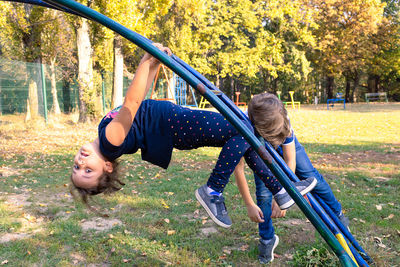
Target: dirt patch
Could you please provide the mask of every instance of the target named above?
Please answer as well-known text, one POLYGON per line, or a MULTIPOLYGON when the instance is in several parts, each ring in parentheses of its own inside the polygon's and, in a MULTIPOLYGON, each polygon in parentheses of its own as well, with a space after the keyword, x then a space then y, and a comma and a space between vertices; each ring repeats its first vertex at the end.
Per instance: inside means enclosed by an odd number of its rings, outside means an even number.
POLYGON ((287 228, 291 235, 287 235, 280 237, 282 242, 295 246, 296 244, 315 243, 315 229, 313 225, 307 220, 297 219, 288 219, 290 220, 279 221, 274 224, 276 228, 287 228))
POLYGON ((107 219, 98 217, 98 218, 91 220, 86 221, 86 220, 81 221, 81 226, 83 231, 95 230, 97 232, 101 232, 109 230, 115 226, 119 225, 123 225, 121 221, 117 219, 107 219))
POLYGON ((22 172, 25 170, 16 169, 5 166, 1 167, 0 168, 0 177, 7 177, 17 175, 21 175, 21 171, 22 172))
POLYGON ((30 194, 26 193, 20 194, 10 194, 4 193, 2 192, 1 194, 5 199, 4 203, 8 205, 12 206, 15 208, 21 208, 26 206, 30 206, 32 203, 28 201, 26 201, 30 198, 30 194))
POLYGON ((1 236, 0 237, 0 244, 5 243, 12 241, 23 239, 28 237, 30 236, 26 233, 7 233, 1 236))
POLYGON ((211 227, 202 228, 200 229, 201 233, 202 234, 206 236, 208 236, 212 234, 218 233, 218 231, 215 227, 211 226, 211 227))
POLYGON ((329 164, 335 166, 347 166, 353 163, 374 163, 372 164, 381 163, 392 163, 400 161, 400 151, 394 151, 391 153, 382 153, 374 151, 364 151, 362 152, 354 152, 348 153, 350 152, 338 153, 339 154, 333 153, 327 153, 323 154, 319 159, 314 160, 315 163, 321 165, 325 164, 329 164))

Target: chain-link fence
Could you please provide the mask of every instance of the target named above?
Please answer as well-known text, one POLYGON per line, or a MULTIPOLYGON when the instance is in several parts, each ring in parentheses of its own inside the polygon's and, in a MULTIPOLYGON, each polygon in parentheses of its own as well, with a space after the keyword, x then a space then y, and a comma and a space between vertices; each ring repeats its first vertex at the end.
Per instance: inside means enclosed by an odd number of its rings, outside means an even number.
MULTIPOLYGON (((50 68, 52 67, 45 64, 16 61, 0 58, 0 115, 26 113, 30 110, 37 110, 37 115, 46 117, 48 112, 52 112, 58 110, 63 113, 70 113, 78 110, 79 101, 77 77, 76 73, 70 74, 71 70, 66 70, 59 67, 50 68)), ((111 107, 112 81, 112 73, 104 73, 95 75, 97 82, 94 83, 97 88, 95 89, 102 105, 102 111, 107 112, 111 107)), ((124 94, 129 84, 131 79, 124 77, 124 94)))
MULTIPOLYGON (((52 66, 45 64, 16 61, 0 58, 0 115, 13 114, 27 114, 27 116, 42 116, 47 120, 48 112, 69 114, 68 113, 79 111, 79 97, 77 77, 77 73, 72 70, 52 66)), ((179 77, 163 67, 157 75, 155 84, 152 84, 146 98, 169 100, 181 105, 190 106, 197 106, 199 96, 196 96, 193 89, 189 86, 179 77)), ((105 72, 101 73, 94 71, 93 75, 95 96, 92 100, 96 105, 98 113, 105 113, 112 109, 111 105, 113 81, 113 72, 105 72)), ((127 89, 133 77, 125 75, 123 79, 123 95, 125 95, 127 89)))

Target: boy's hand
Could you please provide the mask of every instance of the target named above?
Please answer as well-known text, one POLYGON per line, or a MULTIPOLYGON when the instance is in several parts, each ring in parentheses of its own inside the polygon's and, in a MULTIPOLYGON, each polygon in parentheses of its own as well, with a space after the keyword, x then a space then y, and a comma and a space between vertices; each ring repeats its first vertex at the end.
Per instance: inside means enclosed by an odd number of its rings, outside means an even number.
POLYGON ((286 214, 286 210, 281 210, 277 203, 276 203, 274 199, 272 202, 271 211, 272 209, 271 218, 280 218, 285 216, 286 214))
MULTIPOLYGON (((142 63, 148 61, 152 67, 155 67, 159 65, 160 63, 159 61, 150 54, 148 53, 146 53, 143 57, 140 63, 142 63)), ((167 53, 169 57, 170 55, 171 57, 172 53, 171 51, 168 47, 164 47, 162 44, 158 43, 153 43, 153 45, 160 49, 162 51, 167 53)))
POLYGON ((256 205, 255 204, 247 206, 248 215, 249 217, 253 222, 260 223, 264 222, 264 217, 263 213, 259 207, 256 205))

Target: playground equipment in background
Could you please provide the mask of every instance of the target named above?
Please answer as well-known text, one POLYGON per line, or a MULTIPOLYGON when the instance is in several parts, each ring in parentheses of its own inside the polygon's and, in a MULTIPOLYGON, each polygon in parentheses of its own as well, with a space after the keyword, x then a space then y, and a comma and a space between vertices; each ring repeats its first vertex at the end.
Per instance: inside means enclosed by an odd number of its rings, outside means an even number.
POLYGON ((172 101, 176 104, 176 101, 174 97, 174 93, 172 92, 172 88, 173 88, 170 82, 170 80, 164 65, 160 64, 157 70, 157 72, 153 82, 152 90, 150 95, 150 99, 172 101), (164 84, 160 83, 158 83, 159 79, 159 77, 160 69, 162 69, 165 79, 167 83, 167 89, 165 93, 164 90, 164 84), (155 96, 155 91, 157 84, 159 84, 160 94, 165 96, 167 96, 162 98, 155 96))
POLYGON ((246 109, 247 105, 246 102, 239 102, 239 97, 241 93, 239 92, 235 92, 236 98, 235 105, 239 107, 240 106, 244 106, 246 109))
POLYGON ((337 93, 335 98, 329 99, 327 99, 327 110, 329 110, 329 106, 334 107, 334 103, 341 102, 343 102, 343 109, 345 109, 345 98, 343 97, 343 93, 337 93))
MULTIPOLYGON (((297 107, 300 111, 300 102, 298 101, 294 101, 293 95, 294 93, 294 91, 289 91, 289 93, 291 101, 285 102, 282 103, 285 105, 285 108, 290 104, 293 110, 294 109, 295 109, 297 104, 297 107)), ((280 100, 280 90, 279 93, 278 97, 280 100)))
POLYGON ((366 93, 365 95, 365 99, 368 104, 371 100, 383 101, 388 102, 387 93, 385 92, 378 92, 376 93, 366 93))
POLYGON ((201 97, 199 105, 199 108, 203 109, 207 106, 205 105, 211 104, 207 99, 202 96, 201 97))
POLYGON ((173 80, 175 91, 175 98, 176 104, 184 106, 187 106, 198 107, 197 101, 192 87, 186 83, 186 81, 174 73, 173 76, 173 80), (191 94, 191 104, 188 103, 189 98, 188 97, 188 90, 190 90, 191 94))
MULTIPOLYGON (((258 139, 244 122, 249 122, 248 118, 225 94, 212 84, 203 76, 180 59, 174 55, 169 56, 161 51, 153 45, 151 41, 119 24, 114 21, 90 8, 71 0, 48 0, 42 1, 36 0, 24 1, 28 3, 41 5, 46 7, 58 9, 62 11, 78 15, 99 23, 109 28, 145 50, 159 60, 186 81, 211 103, 215 107, 216 107, 249 143, 276 177, 306 216, 315 227, 339 259, 343 266, 369 266, 365 261, 372 262, 372 260, 358 244, 353 237, 340 222, 336 216, 330 217, 329 213, 318 205, 318 199, 313 209, 288 179, 296 181, 297 177, 289 168, 272 146, 262 138, 258 139), (350 249, 345 250, 348 244, 350 249), (355 257, 349 257, 352 253, 355 257), (338 229, 343 231, 337 232, 338 229)), ((312 204, 313 198, 309 192, 308 198, 312 204)))
POLYGON ((171 101, 179 105, 186 106, 193 106, 198 107, 194 92, 192 87, 187 85, 186 81, 174 73, 173 72, 172 79, 168 74, 169 70, 163 65, 159 65, 153 84, 152 89, 150 96, 150 99, 169 101, 171 101), (167 90, 164 89, 164 83, 159 83, 159 75, 161 68, 164 75, 167 85, 167 90), (157 85, 161 95, 166 97, 155 97, 155 93, 157 85), (192 104, 188 104, 188 89, 191 92, 192 104))

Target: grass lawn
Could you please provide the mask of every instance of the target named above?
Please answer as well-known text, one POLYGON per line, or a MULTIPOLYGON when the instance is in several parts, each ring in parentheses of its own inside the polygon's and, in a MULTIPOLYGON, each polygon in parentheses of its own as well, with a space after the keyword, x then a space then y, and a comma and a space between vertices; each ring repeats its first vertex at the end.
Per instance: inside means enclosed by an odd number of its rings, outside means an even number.
MULTIPOLYGON (((203 148, 187 152, 175 151, 172 162, 167 171, 140 160, 140 154, 122 156, 125 186, 120 192, 110 196, 96 196, 94 200, 102 211, 110 216, 105 218, 87 210, 84 205, 73 201, 68 189, 73 157, 80 145, 95 138, 97 133, 96 123, 76 124, 77 118, 76 114, 69 116, 51 117, 47 128, 42 120, 23 123, 23 115, 0 115, 0 265, 11 266, 163 266, 167 265, 198 266, 258 266, 257 253, 258 225, 250 221, 233 179, 226 188, 225 195, 227 207, 234 224, 229 230, 218 227, 209 219, 194 197, 194 190, 205 183, 219 153, 218 148, 203 148)), ((339 104, 332 110, 326 110, 326 105, 314 106, 302 106, 300 110, 288 110, 297 136, 306 149, 316 168, 324 175, 351 221, 350 229, 357 240, 375 261, 377 266, 400 266, 400 170, 400 103, 384 104, 349 104, 344 111, 339 104)), ((275 229, 281 240, 276 250, 276 259, 270 266, 340 266, 336 257, 298 208, 289 209, 286 218, 274 220, 275 229)), ((253 193, 255 188, 251 174, 247 169, 248 182, 253 193)))

